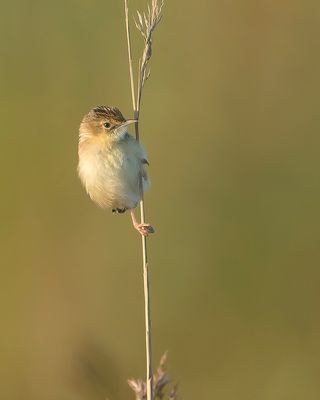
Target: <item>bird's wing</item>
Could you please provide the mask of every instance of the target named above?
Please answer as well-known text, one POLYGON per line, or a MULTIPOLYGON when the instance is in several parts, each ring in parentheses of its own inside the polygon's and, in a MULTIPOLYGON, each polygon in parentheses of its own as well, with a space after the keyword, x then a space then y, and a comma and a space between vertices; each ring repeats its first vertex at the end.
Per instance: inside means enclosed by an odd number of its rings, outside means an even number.
POLYGON ((147 174, 146 167, 144 166, 149 165, 149 163, 147 159, 143 158, 141 161, 141 175, 143 179, 147 181, 148 180, 148 176, 147 174))
POLYGON ((142 164, 146 164, 149 165, 149 163, 147 159, 143 158, 142 160, 142 164))

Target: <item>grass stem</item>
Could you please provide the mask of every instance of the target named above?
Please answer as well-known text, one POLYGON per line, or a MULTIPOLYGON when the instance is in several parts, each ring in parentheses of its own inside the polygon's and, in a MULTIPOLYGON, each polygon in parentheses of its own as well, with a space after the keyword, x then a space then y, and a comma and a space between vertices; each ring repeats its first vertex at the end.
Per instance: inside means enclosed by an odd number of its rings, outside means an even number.
MULTIPOLYGON (((153 381, 152 358, 151 322, 150 297, 150 291, 147 246, 147 238, 143 235, 142 238, 143 273, 144 289, 145 313, 145 329, 146 351, 146 362, 147 372, 146 376, 147 396, 147 400, 153 400, 153 381)), ((140 139, 139 128, 140 101, 141 95, 140 77, 138 80, 138 101, 136 102, 134 85, 133 70, 132 56, 129 19, 128 0, 124 0, 125 4, 125 16, 129 66, 130 76, 131 94, 133 107, 134 117, 137 121, 135 124, 136 141, 140 139)), ((142 177, 140 174, 140 180, 139 182, 141 194, 140 209, 140 217, 141 223, 145 223, 145 212, 142 183, 142 177)))

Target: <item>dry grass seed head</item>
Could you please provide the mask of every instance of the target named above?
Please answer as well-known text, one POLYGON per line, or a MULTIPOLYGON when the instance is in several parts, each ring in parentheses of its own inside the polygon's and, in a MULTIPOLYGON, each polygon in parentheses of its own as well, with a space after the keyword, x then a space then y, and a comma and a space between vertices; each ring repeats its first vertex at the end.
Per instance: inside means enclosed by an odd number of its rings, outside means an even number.
POLYGON ((140 379, 134 379, 132 378, 127 381, 129 385, 135 394, 136 398, 136 400, 145 400, 146 398, 146 386, 145 382, 140 379))
MULTIPOLYGON (((168 400, 177 400, 177 384, 166 395, 165 391, 168 387, 171 381, 166 371, 165 365, 167 360, 167 352, 161 357, 159 365, 153 377, 154 386, 153 390, 154 396, 153 398, 156 399, 161 400, 165 398, 168 400)), ((146 384, 143 380, 139 379, 131 379, 127 381, 129 385, 135 394, 137 400, 145 400, 147 395, 146 384)))
POLYGON ((160 22, 162 18, 161 12, 164 4, 164 0, 159 1, 157 0, 152 0, 151 5, 152 6, 148 5, 147 10, 148 11, 141 14, 138 10, 137 13, 138 20, 135 19, 135 24, 137 28, 140 32, 145 42, 145 46, 143 52, 142 58, 139 63, 139 75, 138 99, 139 105, 141 98, 141 91, 146 81, 150 75, 150 71, 151 70, 147 71, 147 66, 152 54, 152 34, 156 27, 160 22))

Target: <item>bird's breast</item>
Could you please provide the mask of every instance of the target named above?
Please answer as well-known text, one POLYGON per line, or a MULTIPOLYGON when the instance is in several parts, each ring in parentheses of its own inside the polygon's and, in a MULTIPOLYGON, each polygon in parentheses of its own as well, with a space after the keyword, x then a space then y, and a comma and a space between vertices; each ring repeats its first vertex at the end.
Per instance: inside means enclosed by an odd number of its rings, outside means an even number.
POLYGON ((92 146, 83 151, 79 151, 79 164, 78 168, 80 177, 87 191, 92 199, 102 207, 134 208, 140 199, 139 180, 139 175, 141 168, 141 160, 143 149, 139 149, 136 142, 128 143, 118 143, 112 146, 92 146))

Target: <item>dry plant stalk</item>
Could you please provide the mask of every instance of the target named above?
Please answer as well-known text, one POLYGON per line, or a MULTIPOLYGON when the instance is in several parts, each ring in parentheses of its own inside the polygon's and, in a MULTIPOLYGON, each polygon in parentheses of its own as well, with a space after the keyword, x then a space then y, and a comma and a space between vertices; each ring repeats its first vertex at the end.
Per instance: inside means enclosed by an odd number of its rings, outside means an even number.
MULTIPOLYGON (((171 400, 177 400, 177 385, 175 385, 166 395, 165 391, 171 382, 171 381, 165 369, 165 366, 167 358, 167 352, 161 358, 159 366, 156 372, 153 377, 154 387, 153 400, 160 400, 164 399, 171 400)), ((143 380, 139 379, 129 379, 128 382, 129 385, 135 394, 137 400, 143 400, 147 399, 147 385, 143 380)))
POLYGON ((138 93, 136 107, 139 112, 140 108, 142 91, 144 85, 146 81, 150 75, 150 70, 151 69, 147 70, 148 64, 152 54, 152 35, 154 30, 161 20, 162 16, 161 13, 164 2, 163 0, 158 3, 158 0, 152 0, 151 7, 148 4, 148 11, 142 15, 138 10, 137 12, 138 20, 135 20, 136 27, 140 32, 144 40, 145 44, 142 57, 139 61, 138 89, 137 91, 138 93))
MULTIPOLYGON (((132 102, 134 114, 134 119, 136 119, 135 128, 136 139, 139 141, 139 118, 142 92, 144 85, 150 74, 150 70, 148 70, 148 65, 152 52, 152 35, 161 18, 161 13, 163 5, 163 0, 151 0, 151 4, 147 6, 147 12, 142 14, 137 12, 138 20, 135 21, 136 25, 140 32, 144 40, 144 48, 142 56, 139 62, 137 89, 137 96, 136 98, 133 72, 133 68, 131 44, 129 19, 128 0, 124 0, 128 53, 130 77, 132 102)), ((142 236, 143 269, 144 291, 145 306, 146 350, 147 373, 146 380, 146 400, 154 400, 152 361, 151 330, 150 301, 149 274, 148 268, 147 245, 147 238, 142 236)), ((141 223, 145 223, 145 212, 142 185, 142 177, 141 175, 139 184, 141 192, 140 213, 141 223)), ((141 382, 141 391, 143 386, 141 382)))

